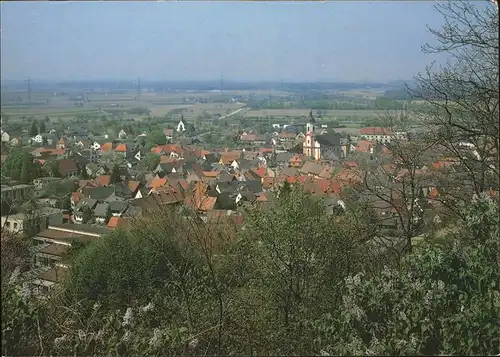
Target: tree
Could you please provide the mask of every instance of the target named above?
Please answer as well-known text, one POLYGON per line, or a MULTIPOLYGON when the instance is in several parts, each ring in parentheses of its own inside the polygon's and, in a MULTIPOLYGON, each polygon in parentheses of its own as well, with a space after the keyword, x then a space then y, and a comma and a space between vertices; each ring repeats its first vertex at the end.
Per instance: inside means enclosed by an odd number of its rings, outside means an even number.
POLYGON ((82 214, 82 223, 85 224, 89 223, 93 216, 92 210, 87 206, 84 206, 82 214))
POLYGON ((151 171, 155 169, 158 165, 160 162, 160 156, 152 153, 148 153, 145 159, 146 166, 149 171, 151 171))
POLYGON ((38 128, 35 121, 33 119, 29 133, 30 137, 35 137, 38 133, 38 128))
POLYGON ((47 163, 44 168, 48 175, 52 177, 61 177, 61 175, 59 171, 59 164, 57 160, 52 160, 48 162, 47 163))
POLYGON ((161 145, 165 145, 166 143, 166 139, 164 134, 160 131, 153 131, 147 135, 147 147, 150 148, 154 146, 161 145))
POLYGON ((71 200, 69 195, 63 195, 65 196, 59 197, 57 198, 56 203, 56 207, 65 210, 70 210, 71 208, 71 200))
POLYGON ((49 123, 50 121, 50 117, 49 116, 45 116, 44 118, 44 122, 49 123))
POLYGON ((347 279, 343 307, 314 323, 317 338, 317 349, 335 355, 351 354, 363 355, 497 355, 500 351, 498 340, 498 327, 500 323, 500 305, 498 301, 500 272, 490 267, 498 265, 499 243, 498 202, 484 197, 472 203, 464 212, 466 221, 454 242, 443 245, 437 245, 431 242, 407 257, 398 268, 387 268, 372 276, 356 275, 347 279))
POLYGON ((428 130, 427 140, 440 143, 442 156, 453 157, 460 164, 446 177, 435 177, 447 191, 441 202, 451 209, 459 203, 469 199, 472 194, 478 194, 490 188, 498 188, 500 140, 499 115, 499 36, 498 9, 490 4, 480 7, 474 4, 461 1, 452 1, 435 5, 446 21, 441 29, 430 29, 436 40, 436 44, 426 44, 422 49, 427 53, 446 53, 453 60, 436 72, 431 65, 425 73, 418 76, 416 88, 411 89, 410 94, 426 103, 425 110, 413 113, 428 130), (457 190, 456 182, 462 183, 457 190))
POLYGON ((10 154, 7 159, 2 166, 2 174, 14 180, 19 181, 23 183, 29 183, 35 178, 40 176, 41 172, 41 168, 39 163, 34 163, 32 155, 20 149, 14 149, 10 154))
POLYGON ((40 120, 39 125, 39 133, 43 134, 47 132, 46 131, 45 122, 40 120))
POLYGON ((107 207, 105 219, 105 223, 107 224, 112 216, 112 213, 110 205, 107 206, 107 207))
POLYGON ((120 173, 120 169, 118 165, 116 164, 115 163, 111 172, 110 182, 113 184, 117 183, 121 181, 120 173))

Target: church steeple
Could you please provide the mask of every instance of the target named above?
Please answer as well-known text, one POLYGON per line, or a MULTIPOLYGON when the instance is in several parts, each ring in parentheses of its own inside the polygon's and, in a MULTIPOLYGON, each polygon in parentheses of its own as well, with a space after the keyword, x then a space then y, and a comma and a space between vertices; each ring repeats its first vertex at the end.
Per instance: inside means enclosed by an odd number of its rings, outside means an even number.
POLYGON ((312 108, 309 113, 309 121, 306 125, 306 132, 309 133, 313 134, 314 130, 315 119, 312 114, 312 108))

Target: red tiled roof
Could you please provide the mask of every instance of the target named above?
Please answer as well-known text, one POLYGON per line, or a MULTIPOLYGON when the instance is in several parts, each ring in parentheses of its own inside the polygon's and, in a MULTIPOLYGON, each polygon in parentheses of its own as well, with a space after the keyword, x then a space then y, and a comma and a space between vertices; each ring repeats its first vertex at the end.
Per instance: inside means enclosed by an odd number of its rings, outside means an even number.
POLYGON ((202 173, 205 177, 214 178, 218 177, 219 173, 218 171, 202 171, 202 173))
POLYGON ((71 160, 67 159, 64 159, 59 161, 59 165, 58 165, 60 174, 63 174, 77 171, 77 167, 75 162, 71 160))
POLYGON ((160 163, 171 163, 175 161, 175 159, 174 158, 170 158, 170 156, 163 155, 161 156, 160 157, 160 163))
POLYGON ((78 192, 73 192, 72 195, 72 199, 75 204, 79 202, 79 201, 82 197, 82 195, 78 192))
POLYGON ((154 178, 151 183, 152 188, 155 189, 164 186, 167 182, 167 178, 154 178))
POLYGON ((112 151, 113 147, 113 143, 111 142, 107 142, 109 143, 104 143, 101 147, 101 151, 105 152, 109 152, 112 151))
POLYGON ((130 226, 130 220, 122 217, 118 217, 112 216, 109 220, 107 227, 113 229, 117 228, 126 229, 130 226))
POLYGON ((140 184, 138 181, 130 180, 127 182, 127 186, 132 192, 136 192, 136 191, 140 184))
POLYGON ((110 179, 111 179, 111 175, 102 175, 97 177, 96 176, 95 182, 100 186, 108 186, 111 184, 110 179))
POLYGON ((115 148, 116 153, 117 152, 127 152, 127 148, 126 144, 121 144, 119 145, 115 148))
POLYGON ((359 152, 370 153, 372 148, 374 147, 375 143, 372 141, 360 140, 356 148, 355 147, 355 151, 359 152))
POLYGON ((387 128, 375 127, 366 127, 368 128, 364 128, 360 129, 360 134, 363 135, 392 135, 392 134, 391 130, 387 128))
POLYGON ((254 169, 250 170, 254 173, 259 177, 262 178, 266 176, 267 170, 268 169, 261 167, 263 168, 254 169))

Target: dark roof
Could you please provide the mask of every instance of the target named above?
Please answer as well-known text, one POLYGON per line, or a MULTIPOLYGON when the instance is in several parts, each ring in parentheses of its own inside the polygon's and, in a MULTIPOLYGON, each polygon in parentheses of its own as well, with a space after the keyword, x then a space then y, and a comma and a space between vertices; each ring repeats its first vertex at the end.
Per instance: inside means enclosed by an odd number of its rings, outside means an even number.
POLYGON ((322 147, 323 146, 336 146, 340 145, 340 134, 333 132, 317 136, 316 139, 322 147))
POLYGON ((106 215, 107 210, 109 206, 107 203, 98 203, 94 210, 94 216, 99 217, 105 217, 106 215))
POLYGON ((129 205, 129 203, 125 201, 113 201, 109 203, 109 205, 111 209, 111 211, 115 213, 120 212, 120 213, 125 211, 129 205))
POLYGON ((82 190, 83 195, 94 199, 102 200, 107 198, 112 195, 115 191, 115 187, 113 186, 104 186, 102 187, 87 187, 82 190))
POLYGON ((65 173, 77 171, 77 167, 76 163, 72 160, 68 159, 63 159, 61 160, 60 160, 58 165, 59 169, 59 171, 61 174, 65 174, 65 173))
POLYGON ((206 161, 208 161, 211 165, 211 163, 218 162, 220 159, 220 157, 214 153, 208 153, 210 154, 206 154, 205 157, 206 161))

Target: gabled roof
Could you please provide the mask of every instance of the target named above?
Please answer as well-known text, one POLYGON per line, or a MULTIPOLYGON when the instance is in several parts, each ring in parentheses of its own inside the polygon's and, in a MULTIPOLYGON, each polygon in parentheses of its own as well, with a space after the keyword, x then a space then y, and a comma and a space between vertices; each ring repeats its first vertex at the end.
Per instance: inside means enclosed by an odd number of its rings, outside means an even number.
POLYGON ((95 182, 100 186, 109 186, 111 183, 110 178, 111 180, 111 175, 101 175, 97 177, 96 176, 95 182))
POLYGON ((387 128, 377 127, 366 127, 368 128, 364 128, 360 129, 360 134, 363 135, 392 135, 392 131, 391 130, 387 128))
POLYGON ((111 152, 113 148, 113 143, 111 142, 106 142, 101 145, 101 151, 106 152, 111 152))
POLYGON ((65 159, 61 159, 58 164, 59 171, 62 175, 63 174, 71 172, 74 172, 78 170, 77 166, 73 160, 65 159))
POLYGON ((109 204, 107 203, 98 203, 95 208, 94 211, 94 216, 102 218, 106 216, 107 210, 109 206, 109 204))
POLYGON ((125 144, 121 144, 117 146, 114 150, 116 152, 125 152, 126 154, 127 150, 127 145, 125 144))

